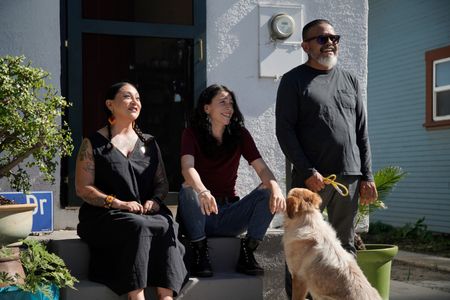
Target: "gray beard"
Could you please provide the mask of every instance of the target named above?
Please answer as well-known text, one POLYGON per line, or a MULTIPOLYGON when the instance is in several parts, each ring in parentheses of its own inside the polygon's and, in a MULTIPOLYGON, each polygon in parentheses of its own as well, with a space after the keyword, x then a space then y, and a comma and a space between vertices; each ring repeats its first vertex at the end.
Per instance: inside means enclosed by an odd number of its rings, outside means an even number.
POLYGON ((337 63, 337 56, 333 55, 335 56, 327 57, 320 57, 316 59, 318 63, 330 69, 334 67, 337 63))

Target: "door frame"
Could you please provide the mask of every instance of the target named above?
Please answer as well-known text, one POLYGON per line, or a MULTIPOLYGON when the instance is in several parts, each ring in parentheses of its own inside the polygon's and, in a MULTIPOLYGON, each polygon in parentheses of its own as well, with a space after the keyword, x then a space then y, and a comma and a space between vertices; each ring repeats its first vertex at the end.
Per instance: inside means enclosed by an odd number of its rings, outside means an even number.
MULTIPOLYGON (((66 30, 67 34, 64 42, 65 50, 61 57, 63 62, 67 61, 63 76, 65 96, 73 105, 67 110, 66 120, 71 128, 74 147, 74 153, 63 163, 61 178, 61 189, 66 195, 61 195, 60 199, 62 207, 79 206, 80 202, 75 195, 75 170, 76 156, 82 140, 83 117, 82 56, 82 34, 87 33, 132 36, 146 37, 192 39, 194 44, 193 63, 193 98, 195 102, 201 92, 206 86, 206 0, 193 0, 193 25, 156 24, 140 22, 130 22, 86 19, 82 19, 82 0, 62 0, 61 9, 65 11, 65 17, 67 26, 66 30)), ((176 203, 177 193, 170 192, 168 198, 170 204, 176 203)), ((64 25, 62 21, 62 30, 64 25)))

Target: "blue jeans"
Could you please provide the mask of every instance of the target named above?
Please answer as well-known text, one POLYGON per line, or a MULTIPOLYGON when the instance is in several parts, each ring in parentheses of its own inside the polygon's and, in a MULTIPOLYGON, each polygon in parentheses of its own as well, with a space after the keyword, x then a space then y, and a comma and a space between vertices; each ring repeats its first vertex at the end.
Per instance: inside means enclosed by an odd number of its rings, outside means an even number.
POLYGON ((256 188, 248 195, 236 202, 232 203, 218 204, 218 214, 203 215, 201 211, 200 204, 197 194, 191 187, 183 187, 179 194, 178 219, 183 230, 187 237, 191 241, 198 241, 210 236, 237 236, 247 231, 247 237, 261 241, 263 238, 274 216, 269 210, 270 190, 263 188, 256 188))

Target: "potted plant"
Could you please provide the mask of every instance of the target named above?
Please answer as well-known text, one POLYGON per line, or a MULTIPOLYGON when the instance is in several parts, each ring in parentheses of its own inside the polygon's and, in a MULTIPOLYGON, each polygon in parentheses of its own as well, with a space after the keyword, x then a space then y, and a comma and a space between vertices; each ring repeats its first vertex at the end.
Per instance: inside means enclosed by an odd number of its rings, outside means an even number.
POLYGON ((0 195, 0 247, 6 245, 16 242, 21 239, 25 238, 31 233, 32 229, 32 222, 33 212, 37 205, 35 204, 16 204, 11 200, 9 200, 4 197, 0 195))
MULTIPOLYGON (((358 233, 355 238, 355 245, 357 248, 357 262, 370 282, 378 291, 383 299, 389 299, 391 264, 393 257, 398 253, 398 247, 394 245, 380 244, 364 244, 358 233)), ((369 205, 360 205, 359 207, 356 224, 357 228, 364 222, 368 223, 368 216, 374 211, 380 209, 386 209, 387 207, 384 202, 387 196, 399 181, 407 175, 400 167, 390 166, 378 170, 374 175, 374 179, 378 192, 378 199, 373 203, 369 205)))
MULTIPOLYGON (((59 158, 70 155, 73 148, 69 128, 64 121, 61 125, 60 118, 69 105, 63 97, 59 96, 54 88, 46 82, 50 74, 39 68, 32 67, 30 62, 25 62, 25 56, 5 56, 0 58, 0 182, 2 186, 7 181, 12 189, 25 192, 29 191, 31 186, 31 179, 28 171, 33 168, 37 168, 45 181, 54 183, 54 175, 59 158)), ((29 235, 32 227, 32 214, 36 204, 16 204, 2 198, 0 204, 0 247, 13 243, 29 235)), ((12 250, 16 254, 8 256, 2 250, 4 261, 0 261, 1 266, 5 267, 11 261, 19 261, 27 272, 26 262, 36 263, 40 257, 31 255, 24 261, 26 253, 35 253, 20 251, 20 261, 17 256, 18 251, 12 250)), ((11 273, 2 272, 0 278, 3 282, 10 283, 11 273)), ((27 286, 27 281, 36 273, 28 271, 23 287, 27 286)), ((13 271, 13 279, 19 280, 20 270, 17 277, 13 271)), ((12 281, 18 287, 23 283, 19 281, 12 281)), ((46 282, 40 281, 45 286, 46 282)), ((28 247, 32 249, 38 248, 28 247)))
POLYGON ((72 276, 61 258, 54 254, 48 252, 42 242, 33 239, 23 241, 23 248, 19 253, 10 248, 3 246, 0 250, 0 261, 10 261, 19 263, 20 268, 2 269, 2 264, 0 264, 0 299, 4 295, 11 299, 36 300, 40 299, 45 300, 55 300, 59 299, 59 289, 65 287, 74 288, 74 284, 79 281, 72 276), (18 272, 13 271, 18 270, 18 272))
POLYGON ((66 121, 61 125, 59 121, 69 104, 63 97, 59 96, 53 87, 45 81, 49 78, 49 73, 39 68, 32 67, 30 62, 25 63, 25 56, 5 56, 0 58, 0 179, 8 179, 10 187, 18 191, 28 191, 31 185, 29 175, 26 169, 37 167, 46 181, 53 183, 57 162, 57 158, 70 155, 73 149, 71 136, 66 121), (27 160, 30 156, 34 159, 27 160))
MULTIPOLYGON (((69 104, 63 97, 59 96, 55 90, 50 84, 46 83, 49 73, 39 68, 32 67, 30 62, 25 63, 25 56, 5 56, 0 58, 0 184, 7 180, 12 189, 25 192, 29 190, 31 185, 30 175, 27 171, 31 168, 38 168, 45 181, 54 182, 54 174, 57 164, 57 158, 70 155, 73 148, 69 129, 66 123, 60 124, 60 118, 69 104)), ((32 215, 28 212, 36 207, 25 204, 1 203, 0 210, 0 220, 2 224, 0 234, 0 245, 10 241, 14 241, 24 237, 23 233, 31 231, 23 228, 28 228, 32 215), (14 224, 22 220, 26 226, 19 226, 7 227, 4 222, 14 224), (14 216, 17 212, 20 216, 14 216)))

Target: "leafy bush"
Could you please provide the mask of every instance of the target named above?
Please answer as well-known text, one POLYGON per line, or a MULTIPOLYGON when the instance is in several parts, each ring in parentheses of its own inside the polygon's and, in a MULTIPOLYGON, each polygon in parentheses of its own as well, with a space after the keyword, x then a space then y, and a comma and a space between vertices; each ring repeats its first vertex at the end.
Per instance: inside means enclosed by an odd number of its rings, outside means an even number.
POLYGON ((378 193, 378 199, 374 202, 369 205, 365 205, 359 204, 357 223, 364 217, 368 215, 374 211, 380 209, 386 209, 387 207, 385 203, 386 198, 400 180, 404 178, 408 174, 399 167, 395 166, 389 166, 381 169, 374 173, 374 181, 376 185, 378 193))
MULTIPOLYGON (((14 278, 6 273, 0 273, 0 282, 15 285, 21 290, 35 294, 39 292, 43 293, 46 297, 50 298, 52 297, 51 286, 52 284, 59 288, 67 287, 74 288, 74 284, 79 281, 71 275, 64 262, 60 257, 47 251, 43 243, 32 239, 22 240, 26 248, 20 252, 20 261, 25 272, 24 283, 17 283, 17 278, 14 278)), ((0 255, 8 256, 7 250, 6 246, 0 251, 0 255)))
POLYGON ((450 239, 448 234, 441 233, 437 233, 429 231, 424 218, 420 218, 414 224, 408 223, 400 227, 396 227, 378 221, 370 224, 370 228, 368 233, 363 235, 363 239, 368 243, 381 243, 394 244, 398 245, 399 249, 408 251, 417 252, 428 253, 441 256, 450 257, 450 239))
POLYGON ((50 74, 42 69, 32 67, 30 63, 24 63, 26 57, 22 56, 15 57, 11 56, 0 57, 0 179, 7 178, 12 188, 17 190, 28 191, 30 187, 30 179, 25 168, 37 167, 44 176, 44 180, 53 183, 58 156, 69 156, 73 150, 72 141, 68 125, 64 122, 62 126, 57 123, 69 104, 65 99, 57 94, 56 90, 46 81, 50 74), (32 160, 25 160, 32 155, 32 160))
MULTIPOLYGON (((377 200, 370 204, 366 205, 359 204, 355 225, 357 229, 365 220, 368 227, 368 218, 371 213, 379 209, 386 209, 387 207, 385 203, 385 200, 387 196, 393 189, 399 181, 405 177, 408 174, 399 167, 395 166, 388 166, 379 170, 374 173, 374 181, 377 188, 378 194, 377 200)), ((366 250, 365 243, 360 234, 356 232, 355 236, 354 243, 357 250, 366 250)))

